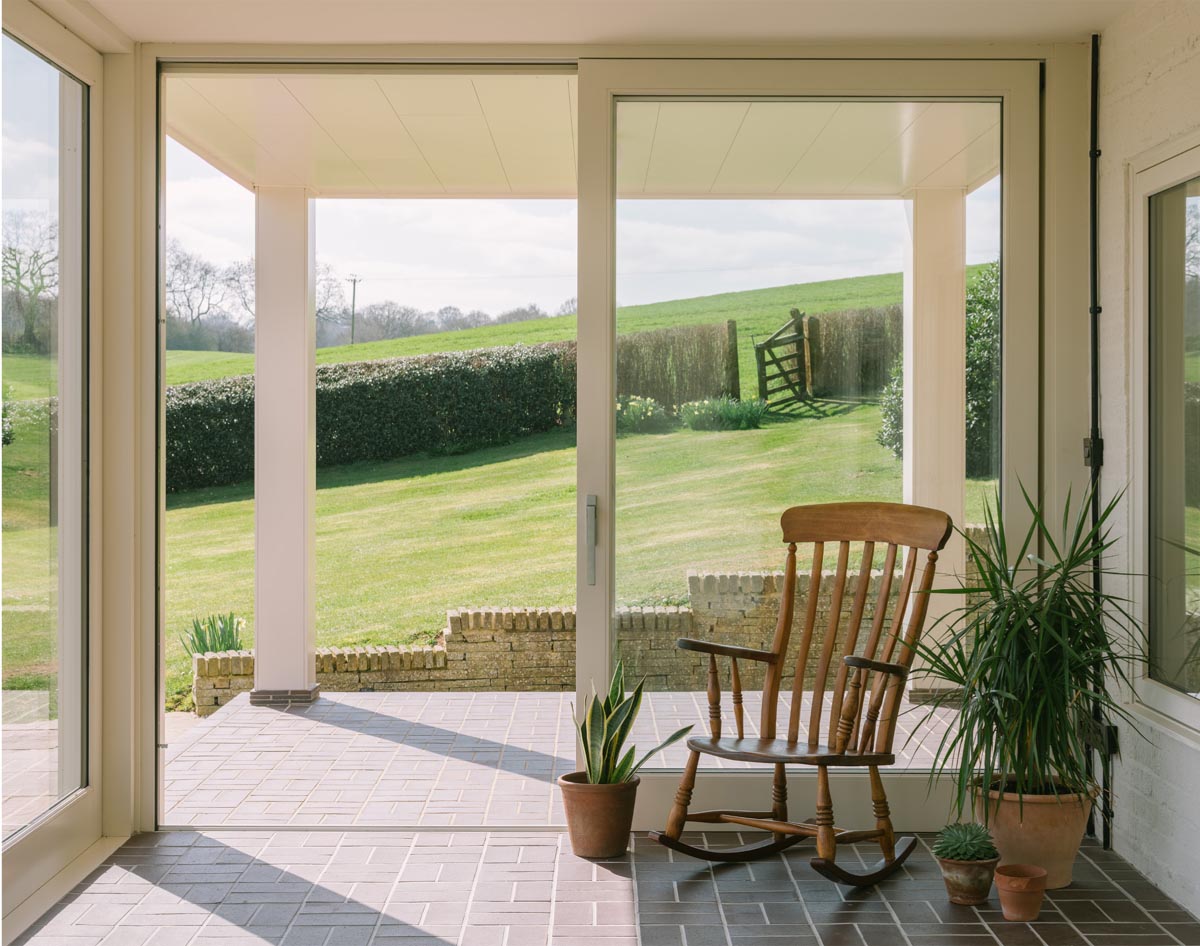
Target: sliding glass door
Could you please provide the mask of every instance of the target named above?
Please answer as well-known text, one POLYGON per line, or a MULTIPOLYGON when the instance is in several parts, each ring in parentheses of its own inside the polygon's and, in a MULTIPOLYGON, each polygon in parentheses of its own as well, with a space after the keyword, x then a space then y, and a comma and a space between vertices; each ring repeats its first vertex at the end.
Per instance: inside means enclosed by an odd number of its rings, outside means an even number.
POLYGON ((86 86, 7 35, 3 37, 5 135, 3 213, 3 520, 3 833, 6 842, 27 830, 86 783, 86 509, 87 402, 86 397, 86 86))
MULTIPOLYGON (((846 500, 906 501, 943 508, 963 527, 982 521, 982 507, 1037 481, 1037 426, 1015 420, 1037 415, 1035 358, 1001 356, 1037 347, 1037 69, 1029 64, 654 62, 611 62, 581 65, 580 84, 579 680, 581 696, 620 660, 629 679, 646 679, 649 693, 635 741, 647 748, 680 726, 707 718, 704 670, 696 656, 675 651, 674 638, 691 636, 760 649, 769 642, 777 615, 782 561, 778 516, 791 505, 846 500)), ((685 753, 680 745, 645 768, 639 823, 648 828, 664 815, 685 753)), ((745 791, 753 772, 735 762, 701 780, 702 806, 745 791)), ((920 773, 898 795, 909 825, 919 823, 927 778, 920 773)), ((898 753, 900 770, 928 769, 930 740, 919 734, 898 753)), ((940 559, 945 581, 964 568, 962 543, 956 538, 940 559)), ((748 730, 754 731, 761 679, 745 678, 748 730)), ((908 722, 924 716, 914 704, 908 722)))

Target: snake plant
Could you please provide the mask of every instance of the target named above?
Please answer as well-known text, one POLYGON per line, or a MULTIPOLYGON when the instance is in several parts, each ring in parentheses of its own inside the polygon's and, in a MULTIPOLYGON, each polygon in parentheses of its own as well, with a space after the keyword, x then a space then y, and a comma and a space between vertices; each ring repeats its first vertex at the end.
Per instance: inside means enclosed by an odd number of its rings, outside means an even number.
POLYGON ((582 720, 574 716, 585 759, 588 782, 594 784, 616 784, 630 781, 644 764, 656 753, 685 737, 693 729, 691 725, 681 728, 635 763, 636 746, 624 748, 640 709, 645 679, 641 679, 630 696, 625 694, 623 664, 618 662, 606 695, 601 700, 594 688, 582 715, 582 720))

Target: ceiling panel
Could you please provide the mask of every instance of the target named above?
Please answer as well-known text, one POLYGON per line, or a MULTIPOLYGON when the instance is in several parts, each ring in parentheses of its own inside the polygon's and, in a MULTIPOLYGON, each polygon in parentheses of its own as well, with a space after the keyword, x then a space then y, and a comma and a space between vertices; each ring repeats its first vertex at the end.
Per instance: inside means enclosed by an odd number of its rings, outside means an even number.
POLYGON ((367 75, 336 76, 294 75, 281 79, 288 91, 348 156, 365 176, 368 191, 420 192, 441 187, 436 176, 394 110, 374 77, 367 75), (370 134, 364 134, 362 129, 370 129, 370 134))
POLYGON ((664 104, 660 111, 651 149, 644 190, 657 196, 709 194, 750 106, 748 102, 730 102, 693 102, 664 104))
POLYGON ((631 101, 619 103, 616 127, 616 183, 618 195, 624 197, 641 195, 644 191, 651 152, 656 133, 661 107, 660 103, 631 101))
POLYGON ((883 102, 849 102, 840 104, 819 137, 796 165, 778 190, 780 194, 822 196, 846 195, 848 185, 924 111, 929 107, 927 103, 883 102))
POLYGON ((574 138, 571 91, 563 77, 529 76, 480 76, 473 79, 473 84, 507 180, 514 193, 548 196, 573 196, 576 189, 574 138))
MULTIPOLYGON (((577 146, 576 79, 571 74, 527 75, 289 74, 207 72, 166 77, 167 132, 245 185, 309 186, 318 196, 369 196, 572 197, 576 189, 577 146)), ((999 164, 999 107, 993 103, 831 102, 722 100, 630 101, 619 103, 616 165, 618 194, 623 197, 762 198, 901 197, 918 186, 972 188, 995 175, 999 164)))
POLYGON ((847 189, 858 195, 878 194, 884 196, 911 189, 921 183, 946 162, 948 157, 959 153, 999 121, 999 105, 986 103, 937 103, 929 107, 850 182, 847 189))
POLYGON ((751 105, 714 184, 714 190, 726 195, 746 194, 750 196, 774 193, 809 149, 837 110, 836 103, 786 102, 772 103, 756 102, 751 105))

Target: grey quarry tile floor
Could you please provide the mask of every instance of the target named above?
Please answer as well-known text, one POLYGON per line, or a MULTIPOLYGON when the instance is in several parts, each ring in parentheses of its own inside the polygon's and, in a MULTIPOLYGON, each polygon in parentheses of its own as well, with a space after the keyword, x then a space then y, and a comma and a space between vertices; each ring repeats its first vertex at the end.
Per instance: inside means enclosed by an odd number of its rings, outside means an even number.
MULTIPOLYGON (((574 769, 575 738, 571 712, 573 693, 396 693, 326 693, 313 705, 286 708, 252 707, 244 694, 170 741, 165 770, 165 810, 160 822, 173 826, 397 826, 562 825, 563 819, 555 778, 574 769)), ((688 722, 705 732, 708 707, 704 693, 649 693, 631 741, 648 748, 688 722)), ((927 768, 951 710, 918 727, 926 708, 909 706, 899 719, 896 768, 927 768), (919 737, 907 739, 915 727, 919 737)), ((653 760, 652 767, 682 768, 687 748, 680 742, 653 760)), ((761 695, 746 694, 747 735, 755 733, 761 695)), ((745 768, 748 764, 707 757, 705 766, 745 768)))
MULTIPOLYGON (((900 872, 872 890, 858 891, 831 884, 809 869, 810 845, 750 864, 714 866, 676 855, 638 835, 627 854, 609 861, 588 861, 572 856, 566 837, 558 833, 332 831, 224 831, 143 834, 128 842, 16 942, 24 946, 515 946, 969 946, 1195 946, 1200 943, 1200 924, 1114 854, 1087 842, 1076 866, 1073 886, 1049 894, 1038 922, 1004 922, 995 899, 978 908, 949 905, 935 865, 924 841, 900 872)), ((727 833, 720 837, 731 844, 750 839, 727 833)))

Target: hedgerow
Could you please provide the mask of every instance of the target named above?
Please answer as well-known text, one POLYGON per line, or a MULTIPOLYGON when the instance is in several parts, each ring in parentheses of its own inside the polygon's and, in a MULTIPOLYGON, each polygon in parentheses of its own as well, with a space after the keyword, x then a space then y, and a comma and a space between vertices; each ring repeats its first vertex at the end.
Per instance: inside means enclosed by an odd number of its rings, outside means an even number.
MULTIPOLYGON (((502 443, 573 421, 575 412, 575 345, 556 343, 536 346, 517 345, 434 355, 318 366, 316 374, 317 466, 326 467, 361 461, 391 459, 417 453, 458 453, 502 443)), ((242 377, 172 386, 166 392, 166 467, 168 492, 251 481, 254 467, 254 377, 242 377)))

